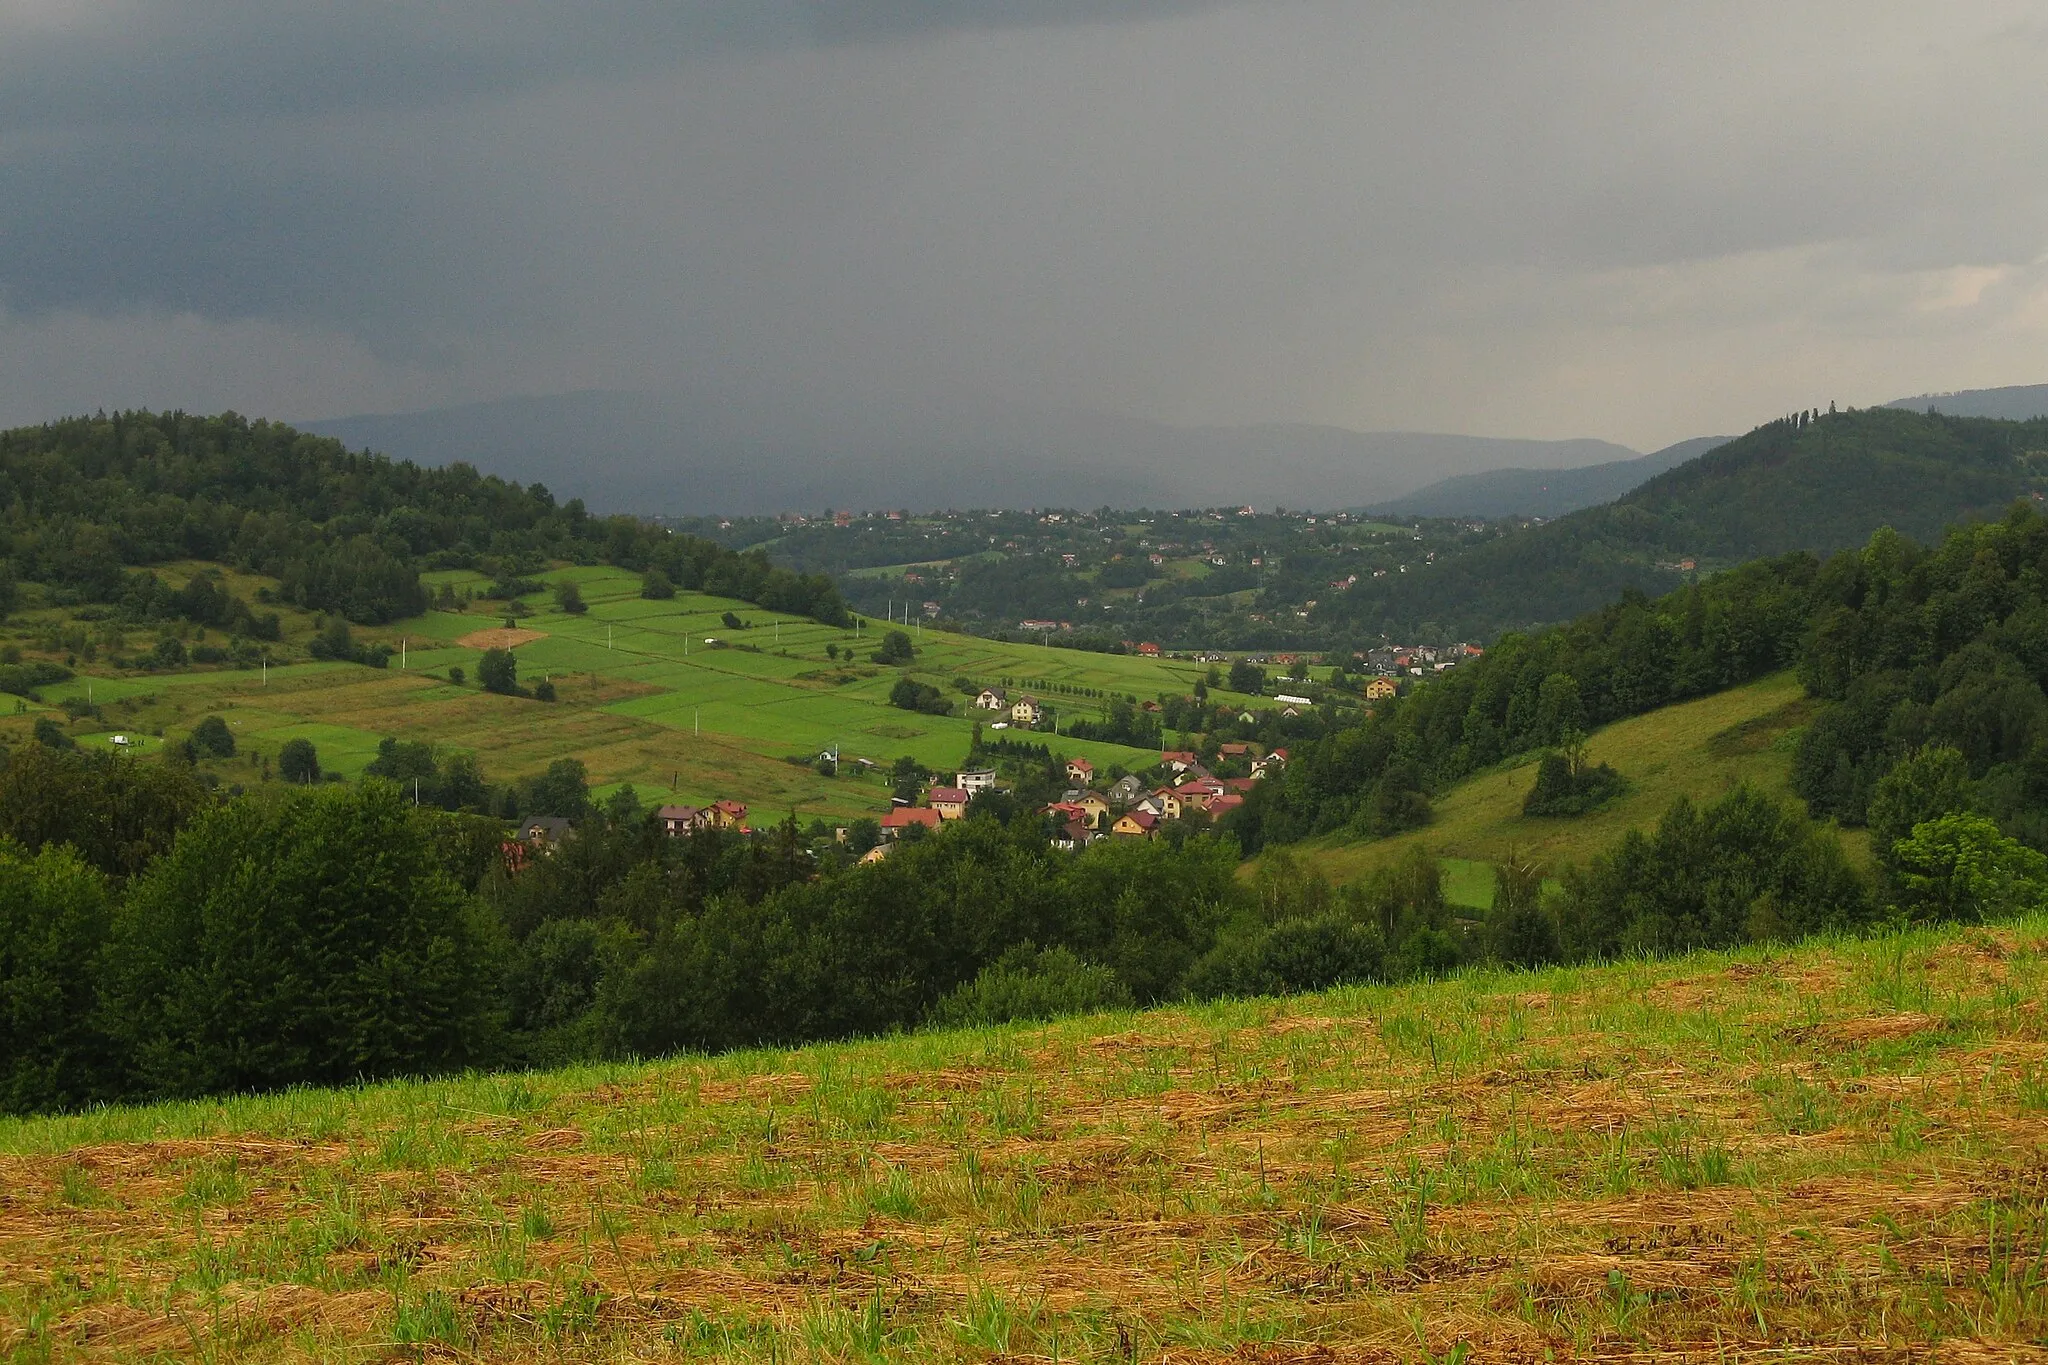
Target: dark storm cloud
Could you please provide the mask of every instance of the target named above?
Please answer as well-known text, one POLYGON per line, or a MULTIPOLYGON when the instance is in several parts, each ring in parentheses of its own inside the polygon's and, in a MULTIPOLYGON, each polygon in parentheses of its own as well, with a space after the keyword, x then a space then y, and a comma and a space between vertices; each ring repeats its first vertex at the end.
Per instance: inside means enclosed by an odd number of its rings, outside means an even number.
POLYGON ((571 80, 616 80, 716 55, 905 39, 927 34, 1082 23, 1112 23, 1198 12, 1224 0, 592 0, 568 5, 550 0, 442 0, 438 3, 333 3, 329 0, 160 0, 134 5, 81 2, 26 8, 11 20, 0 6, 0 126, 15 129, 91 122, 282 114, 300 116, 344 108, 443 103, 481 94, 503 94, 571 80))
POLYGON ((1912 392, 2032 379, 2048 368, 2048 92, 2041 6, 2010 0, 1931 8, 1899 0, 1523 6, 1359 0, 753 0, 315 4, 304 0, 0 0, 0 405, 17 414, 51 387, 5 373, 105 375, 76 390, 111 403, 143 355, 160 389, 221 383, 242 407, 314 415, 549 390, 683 385, 909 409, 1001 399, 1195 420, 1293 419, 1663 442, 1815 400, 1801 374, 1828 376, 1820 400, 1912 392))

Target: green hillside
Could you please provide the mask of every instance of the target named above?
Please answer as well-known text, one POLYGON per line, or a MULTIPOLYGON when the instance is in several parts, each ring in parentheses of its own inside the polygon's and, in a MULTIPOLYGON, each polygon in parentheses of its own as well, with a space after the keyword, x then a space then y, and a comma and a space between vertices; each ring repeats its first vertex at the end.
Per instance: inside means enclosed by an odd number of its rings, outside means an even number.
MULTIPOLYGON (((1779 799, 1792 800, 1790 776, 1797 739, 1816 709, 1793 674, 1786 671, 1743 686, 1612 723, 1587 737, 1588 761, 1612 765, 1629 785, 1620 797, 1589 813, 1574 817, 1525 816, 1522 811, 1541 757, 1530 753, 1464 779, 1438 796, 1430 825, 1388 838, 1368 841, 1329 835, 1287 847, 1286 856, 1295 857, 1337 883, 1351 882, 1373 868, 1394 865, 1418 847, 1447 862, 1447 893, 1465 905, 1490 906, 1493 892, 1491 864, 1513 855, 1553 870, 1609 849, 1628 828, 1651 828, 1680 796, 1702 805, 1745 782, 1779 799)), ((1853 857, 1865 858, 1867 835, 1857 830, 1846 834, 1853 857)))
POLYGON ((1622 498, 1447 555, 1417 574, 1372 581, 1319 605, 1321 618, 1371 631, 1411 632, 1430 622, 1451 633, 1484 635, 1573 617, 1612 601, 1627 590, 1661 593, 1685 581, 1687 560, 1703 571, 1799 550, 1823 554, 1860 545, 1883 526, 1929 542, 1959 518, 1997 515, 2014 499, 2048 488, 2048 418, 2021 423, 1945 416, 1880 408, 1774 421, 1643 484, 1622 498))
POLYGON ((319 1090, 0 1122, 0 1337, 12 1359, 398 1360, 1295 1361, 1630 1359, 2031 1360, 2048 1328, 2041 1156, 2048 1120, 2039 1013, 2048 921, 1529 973, 1490 971, 1424 984, 632 1065, 319 1090))
MULTIPOLYGON (((889 705, 888 692, 903 671, 869 662, 880 629, 872 623, 834 625, 687 590, 666 601, 644 599, 639 574, 594 566, 547 571, 517 625, 532 636, 515 648, 521 682, 553 681, 557 702, 484 693, 475 684, 480 645, 459 642, 504 625, 488 602, 464 612, 433 611, 354 631, 358 643, 387 645, 393 656, 382 670, 339 661, 135 672, 78 664, 77 678, 37 689, 40 701, 0 720, 0 736, 24 738, 38 716, 56 717, 80 743, 106 745, 113 737, 179 740, 207 714, 226 717, 239 741, 237 757, 211 765, 227 781, 253 781, 259 760, 293 738, 311 739, 325 768, 353 778, 375 757, 381 739, 419 740, 474 755, 492 779, 517 779, 566 756, 581 759, 599 789, 630 781, 640 793, 697 802, 736 797, 771 818, 787 810, 829 817, 871 816, 888 805, 886 773, 863 774, 854 760, 865 757, 885 768, 902 754, 941 770, 963 761, 977 716, 952 680, 1039 688, 1047 702, 1093 716, 1102 692, 1150 696, 1190 688, 1204 666, 916 631, 912 675, 941 688, 957 703, 954 716, 921 715, 889 705), (843 760, 838 778, 783 760, 837 747, 843 760), (558 581, 577 583, 588 611, 564 613, 545 589, 558 581), (67 720, 61 705, 89 700, 99 711, 67 720), (463 686, 448 681, 451 666, 466 670, 463 686), (728 612, 747 623, 740 631, 722 624, 728 612)), ((43 605, 18 612, 0 634, 34 657, 51 633, 70 629, 71 610, 43 605)), ((1151 752, 1061 736, 1057 747, 1101 766, 1148 766, 1151 752)), ((286 608, 279 652, 302 657, 312 617, 286 608)), ((488 580, 472 570, 427 572, 425 588, 483 589, 488 580)), ((203 572, 204 564, 158 566, 168 582, 203 572)), ((224 574, 227 586, 251 594, 264 580, 224 574)))

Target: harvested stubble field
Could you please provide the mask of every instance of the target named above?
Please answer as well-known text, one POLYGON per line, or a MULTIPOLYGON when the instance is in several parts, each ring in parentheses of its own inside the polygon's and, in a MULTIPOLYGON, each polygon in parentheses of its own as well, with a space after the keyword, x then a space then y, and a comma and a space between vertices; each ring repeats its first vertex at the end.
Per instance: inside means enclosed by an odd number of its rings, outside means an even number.
POLYGON ((17 1359, 621 1359, 673 1355, 744 1359, 1486 1360, 2035 1358, 2048 1326, 2048 1023, 2040 1007, 2048 917, 2022 925, 1537 974, 1485 973, 1448 982, 652 1064, 122 1110, 0 1126, 0 1347, 17 1359))

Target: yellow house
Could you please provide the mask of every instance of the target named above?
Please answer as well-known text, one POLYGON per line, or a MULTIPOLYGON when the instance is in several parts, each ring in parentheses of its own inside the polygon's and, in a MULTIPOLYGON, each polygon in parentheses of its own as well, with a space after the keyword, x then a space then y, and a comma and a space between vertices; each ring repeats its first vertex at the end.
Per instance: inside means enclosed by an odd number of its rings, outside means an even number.
POLYGON ((1388 677, 1375 677, 1366 686, 1365 695, 1368 700, 1378 701, 1394 697, 1397 691, 1396 684, 1388 677))

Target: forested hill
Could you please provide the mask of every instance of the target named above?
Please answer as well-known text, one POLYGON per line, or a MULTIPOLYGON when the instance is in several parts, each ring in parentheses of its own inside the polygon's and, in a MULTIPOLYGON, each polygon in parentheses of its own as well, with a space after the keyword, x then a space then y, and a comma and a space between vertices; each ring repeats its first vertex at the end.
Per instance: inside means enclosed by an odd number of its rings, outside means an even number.
POLYGON ((1959 518, 1996 516, 2014 499, 2048 487, 2048 418, 2016 423, 1882 408, 1781 418, 1647 482, 1618 500, 1479 545, 1404 575, 1365 582, 1320 604, 1319 616, 1369 632, 1408 633, 1430 625, 1452 634, 1486 635, 1581 616, 1632 588, 1655 595, 1679 585, 1693 564, 1700 572, 1799 550, 1823 553, 1861 544, 1883 526, 1929 541, 1959 518))
POLYGON ((58 602, 121 601, 136 598, 135 569, 181 559, 220 561, 280 579, 284 600, 365 622, 382 622, 425 610, 421 569, 466 566, 512 579, 557 558, 663 572, 673 584, 715 592, 834 622, 844 614, 837 591, 823 575, 800 575, 700 539, 671 534, 630 517, 592 518, 577 500, 560 505, 539 483, 525 488, 459 463, 436 469, 347 449, 338 441, 234 414, 122 412, 0 432, 0 612, 5 610, 19 580, 41 583, 58 602))

